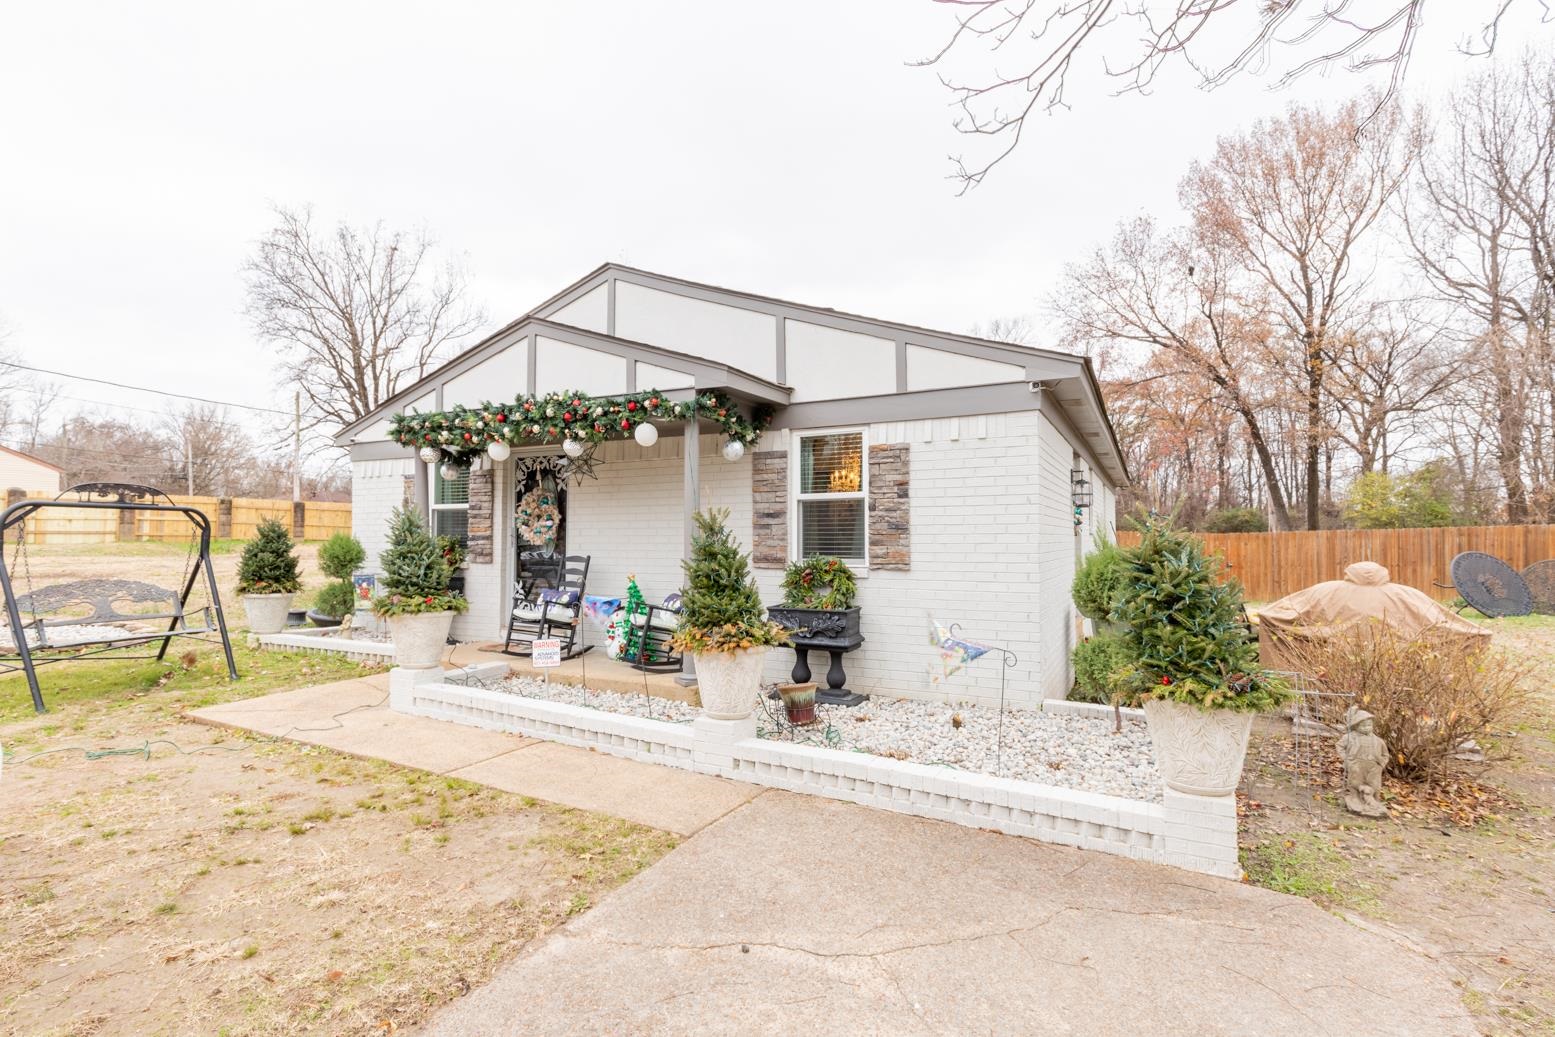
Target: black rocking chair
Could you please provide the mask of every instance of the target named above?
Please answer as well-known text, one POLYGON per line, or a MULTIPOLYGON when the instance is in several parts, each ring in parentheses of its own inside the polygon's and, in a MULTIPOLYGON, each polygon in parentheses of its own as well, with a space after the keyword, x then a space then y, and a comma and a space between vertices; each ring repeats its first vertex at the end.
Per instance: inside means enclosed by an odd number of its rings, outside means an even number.
POLYGON ((645 604, 644 610, 628 618, 638 636, 638 646, 629 665, 643 672, 680 672, 683 667, 683 656, 670 646, 670 640, 677 626, 681 609, 681 594, 675 592, 665 597, 661 605, 645 604))
POLYGON ((583 604, 591 556, 567 556, 561 566, 556 587, 542 590, 531 599, 521 584, 512 604, 504 649, 505 654, 526 657, 533 655, 533 644, 536 640, 559 639, 562 643, 562 658, 567 659, 581 654, 591 646, 581 646, 583 604))

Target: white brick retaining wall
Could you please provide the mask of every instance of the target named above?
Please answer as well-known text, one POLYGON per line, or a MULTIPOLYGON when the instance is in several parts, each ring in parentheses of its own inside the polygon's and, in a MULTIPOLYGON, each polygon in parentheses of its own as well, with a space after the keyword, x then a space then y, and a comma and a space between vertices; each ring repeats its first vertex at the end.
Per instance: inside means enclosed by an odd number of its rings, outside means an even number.
POLYGON ((638 760, 980 828, 1181 867, 1234 879, 1238 877, 1235 798, 1189 796, 1166 790, 1163 804, 1140 801, 856 753, 758 738, 754 719, 721 722, 704 717, 685 725, 622 715, 447 682, 442 671, 391 670, 390 706, 400 712, 521 734, 638 760))

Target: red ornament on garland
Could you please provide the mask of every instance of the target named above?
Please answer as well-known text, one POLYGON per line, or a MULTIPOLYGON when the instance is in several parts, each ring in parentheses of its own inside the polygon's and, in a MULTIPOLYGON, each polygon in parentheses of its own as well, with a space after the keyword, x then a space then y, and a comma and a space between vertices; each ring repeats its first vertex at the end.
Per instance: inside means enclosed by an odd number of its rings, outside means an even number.
POLYGON ((621 430, 626 430, 630 428, 630 422, 627 418, 623 418, 620 423, 621 430))
POLYGON ((570 411, 566 411, 563 416, 564 421, 568 422, 572 422, 574 419, 574 414, 570 411))
POLYGON ((596 433, 603 433, 604 431, 603 426, 596 422, 593 427, 596 433))
POLYGON ((627 409, 634 412, 638 409, 638 405, 636 401, 629 401, 627 405, 627 409))
POLYGON ((462 434, 465 441, 471 441, 472 437, 471 433, 466 432, 462 434))
POLYGON ((658 397, 650 397, 647 404, 651 407, 657 407, 660 401, 658 397))
POLYGON ((505 423, 506 419, 505 413, 500 413, 496 416, 496 420, 500 423, 505 423))

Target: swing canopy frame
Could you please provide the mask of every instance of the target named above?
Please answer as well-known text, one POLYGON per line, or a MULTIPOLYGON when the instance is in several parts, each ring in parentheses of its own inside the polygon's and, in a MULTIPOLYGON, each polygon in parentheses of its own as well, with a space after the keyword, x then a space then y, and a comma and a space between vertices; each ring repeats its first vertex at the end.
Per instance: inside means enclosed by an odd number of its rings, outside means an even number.
POLYGON ((164 659, 173 637, 185 637, 222 645, 230 679, 239 679, 212 563, 210 519, 196 507, 178 504, 159 489, 135 484, 85 483, 68 488, 56 497, 21 500, 0 511, 0 588, 4 595, 10 644, 0 643, 0 674, 24 670, 36 713, 46 712, 36 672, 38 666, 81 659, 161 643, 154 654, 114 654, 113 659, 164 659), (26 521, 40 512, 62 509, 182 514, 189 522, 193 533, 179 586, 171 588, 141 581, 118 579, 86 579, 55 584, 33 590, 27 552, 26 521), (189 598, 203 575, 210 602, 189 610, 189 598), (17 594, 13 568, 20 560, 25 591, 17 594), (166 629, 145 629, 146 625, 165 623, 166 629), (135 606, 151 606, 150 612, 135 606))

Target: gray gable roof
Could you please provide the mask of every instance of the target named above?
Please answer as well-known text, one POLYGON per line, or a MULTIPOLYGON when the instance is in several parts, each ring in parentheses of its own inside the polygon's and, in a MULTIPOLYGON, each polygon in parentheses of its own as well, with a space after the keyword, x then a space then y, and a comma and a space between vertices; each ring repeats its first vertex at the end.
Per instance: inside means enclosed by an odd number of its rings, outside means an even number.
MULTIPOLYGON (((1089 358, 1059 351, 953 333, 750 293, 606 262, 405 389, 337 435, 336 445, 347 446, 357 434, 436 385, 540 328, 551 337, 566 337, 580 344, 669 366, 698 365, 699 388, 729 387, 745 397, 784 405, 768 393, 784 390, 782 360, 776 381, 664 347, 616 338, 613 325, 602 334, 547 319, 603 284, 613 297, 615 282, 628 283, 684 297, 773 315, 781 329, 785 317, 838 329, 912 344, 1023 368, 1036 399, 1081 440, 1096 462, 1117 484, 1129 481, 1126 466, 1089 358), (733 379, 755 392, 744 392, 719 381, 733 379)), ((902 407, 912 407, 915 397, 931 408, 975 390, 900 392, 902 407)), ((1013 409, 1030 409, 1032 396, 1016 400, 1006 391, 999 396, 1013 409)), ((821 404, 795 405, 796 410, 821 404)), ((939 416, 930 409, 921 416, 939 416)))

